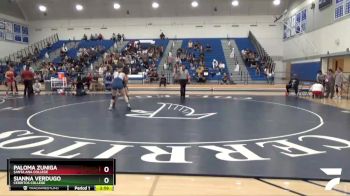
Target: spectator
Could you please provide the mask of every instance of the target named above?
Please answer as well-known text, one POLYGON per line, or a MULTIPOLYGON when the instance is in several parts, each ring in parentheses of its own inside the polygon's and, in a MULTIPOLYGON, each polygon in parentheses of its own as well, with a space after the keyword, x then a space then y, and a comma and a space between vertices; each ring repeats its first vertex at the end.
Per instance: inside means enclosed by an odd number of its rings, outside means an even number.
POLYGON ((289 89, 294 89, 296 95, 298 95, 298 92, 299 80, 296 74, 293 74, 293 75, 289 82, 286 86, 286 94, 288 97, 289 93, 289 89))
POLYGON ((326 75, 323 74, 321 70, 319 71, 318 72, 316 77, 316 81, 324 86, 325 86, 326 75))
POLYGON ((212 49, 211 45, 207 44, 206 47, 206 52, 211 52, 212 50, 212 49))
POLYGON ((85 41, 88 39, 86 34, 84 34, 82 40, 86 40, 85 41))
POLYGON ((222 62, 220 62, 218 66, 218 67, 221 73, 225 68, 225 64, 222 62))
POLYGON ((114 34, 113 32, 111 40, 113 40, 115 42, 117 39, 115 32, 114 34))
POLYGON ((41 91, 41 85, 39 81, 40 80, 36 80, 33 86, 33 90, 35 95, 39 95, 41 91))
POLYGON ((230 54, 230 58, 234 59, 235 57, 235 52, 233 47, 232 50, 230 54))
POLYGON ((160 38, 161 39, 165 39, 165 34, 162 32, 161 31, 160 38))
POLYGON ((48 50, 51 49, 51 43, 49 42, 48 41, 46 47, 48 50))
POLYGON ((191 49, 192 49, 193 45, 193 43, 191 39, 188 43, 188 48, 191 49))
POLYGON ((312 98, 322 98, 324 94, 324 88, 322 84, 320 83, 316 83, 312 85, 310 89, 310 90, 312 93, 312 98))
POLYGON ((266 71, 266 75, 268 84, 273 84, 274 80, 274 70, 273 72, 272 68, 267 68, 266 71))
POLYGON ((333 70, 331 69, 329 69, 327 74, 325 82, 326 90, 326 98, 333 98, 334 96, 335 83, 335 79, 333 74, 333 70))
POLYGON ((228 84, 229 79, 226 73, 225 72, 222 78, 222 83, 220 84, 228 84))
POLYGON ((160 78, 159 88, 160 87, 162 86, 160 85, 164 85, 165 88, 167 83, 167 82, 166 78, 164 74, 162 74, 160 78))
POLYGON ((338 68, 335 75, 335 86, 336 94, 336 98, 341 99, 342 95, 342 89, 343 85, 344 77, 343 73, 342 68, 338 67, 338 68))
POLYGON ((212 63, 213 69, 218 69, 219 68, 219 64, 217 60, 215 59, 213 59, 212 63))
POLYGON ((103 35, 100 33, 98 36, 98 40, 103 40, 103 35))

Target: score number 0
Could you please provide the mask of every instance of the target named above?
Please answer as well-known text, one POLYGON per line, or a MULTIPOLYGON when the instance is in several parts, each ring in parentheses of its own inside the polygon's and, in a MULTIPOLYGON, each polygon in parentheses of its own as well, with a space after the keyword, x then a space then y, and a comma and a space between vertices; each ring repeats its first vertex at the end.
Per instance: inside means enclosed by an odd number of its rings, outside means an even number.
MULTIPOLYGON (((110 170, 108 166, 105 166, 103 170, 105 173, 108 173, 110 170)), ((104 178, 104 183, 107 184, 109 183, 109 178, 107 177, 104 178)))

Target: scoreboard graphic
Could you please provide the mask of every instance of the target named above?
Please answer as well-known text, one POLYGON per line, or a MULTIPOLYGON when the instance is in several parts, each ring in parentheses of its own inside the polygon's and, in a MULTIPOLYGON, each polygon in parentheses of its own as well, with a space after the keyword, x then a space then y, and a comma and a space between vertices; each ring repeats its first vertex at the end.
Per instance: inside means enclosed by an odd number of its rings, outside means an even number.
POLYGON ((116 183, 115 178, 115 159, 104 159, 100 160, 96 159, 82 159, 64 160, 60 159, 56 160, 46 159, 7 159, 7 183, 11 191, 113 191, 116 183))

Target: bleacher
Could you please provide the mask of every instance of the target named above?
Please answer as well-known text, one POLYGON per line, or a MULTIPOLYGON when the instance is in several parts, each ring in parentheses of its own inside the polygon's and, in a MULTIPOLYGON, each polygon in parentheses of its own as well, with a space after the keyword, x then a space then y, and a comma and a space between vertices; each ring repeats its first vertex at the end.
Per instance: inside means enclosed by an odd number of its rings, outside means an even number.
POLYGON ((65 44, 69 41, 62 40, 60 40, 52 44, 50 49, 46 48, 46 47, 41 50, 39 54, 39 60, 44 58, 46 53, 47 52, 50 56, 50 53, 62 47, 64 43, 65 44))
MULTIPOLYGON (((105 50, 107 50, 111 47, 113 46, 114 42, 111 40, 92 40, 94 41, 88 40, 81 40, 76 48, 72 48, 67 51, 67 56, 73 59, 75 59, 77 58, 77 54, 80 48, 89 48, 93 47, 95 48, 100 45, 100 46, 104 47, 105 50)), ((62 59, 60 56, 56 58, 53 61, 54 64, 58 64, 62 63, 62 59)), ((96 58, 97 59, 99 56, 96 57, 96 58)), ((92 61, 91 63, 93 63, 92 61)))
MULTIPOLYGON (((249 38, 235 38, 235 41, 237 45, 240 52, 244 49, 248 49, 252 51, 256 52, 256 49, 249 38)), ((245 61, 245 65, 247 69, 252 80, 259 81, 265 81, 266 79, 265 75, 264 74, 262 69, 260 75, 257 75, 256 73, 256 69, 250 67, 250 64, 245 61)))
MULTIPOLYGON (((225 68, 223 72, 228 74, 228 70, 227 65, 225 58, 224 53, 221 42, 221 39, 215 38, 208 38, 206 39, 183 39, 182 45, 181 48, 186 49, 190 52, 192 52, 197 59, 200 55, 200 51, 199 50, 191 49, 188 48, 188 43, 190 40, 194 43, 195 42, 199 42, 205 48, 208 43, 211 47, 211 51, 205 51, 204 54, 204 63, 206 67, 209 71, 209 75, 206 80, 217 80, 221 78, 222 74, 217 70, 213 69, 212 63, 213 59, 215 59, 219 62, 223 62, 225 64, 225 68)), ((190 67, 190 63, 187 61, 183 62, 182 62, 186 67, 189 71, 190 75, 192 76, 196 75, 196 70, 191 70, 190 67)))

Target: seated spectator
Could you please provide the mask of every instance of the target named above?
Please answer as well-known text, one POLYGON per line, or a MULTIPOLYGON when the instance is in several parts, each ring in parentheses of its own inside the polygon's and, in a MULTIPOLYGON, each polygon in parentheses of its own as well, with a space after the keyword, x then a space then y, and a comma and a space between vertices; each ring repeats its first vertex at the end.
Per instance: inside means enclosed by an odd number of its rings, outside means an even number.
POLYGON ((49 42, 47 42, 46 48, 49 49, 51 49, 51 43, 49 42))
POLYGON ((161 75, 160 80, 159 87, 161 87, 161 85, 165 85, 163 86, 166 87, 167 82, 166 78, 164 74, 162 74, 162 77, 161 75))
POLYGON ((188 48, 192 49, 193 45, 193 43, 191 39, 188 43, 188 48))
POLYGON ((222 78, 222 83, 220 84, 228 84, 229 80, 229 79, 226 73, 225 72, 222 78))
POLYGON ((35 95, 39 95, 41 91, 41 85, 38 79, 37 79, 33 85, 33 91, 35 95))
POLYGON ((221 73, 225 68, 226 67, 225 64, 223 62, 220 62, 218 66, 218 67, 221 73))
POLYGON ((208 44, 206 46, 206 51, 208 52, 212 51, 212 47, 208 44))
POLYGON ((310 90, 312 93, 312 98, 323 98, 324 94, 324 88, 322 84, 320 83, 316 83, 312 85, 310 89, 310 90))
POLYGON ((289 82, 286 86, 286 94, 288 97, 289 93, 289 89, 294 89, 296 95, 298 95, 298 92, 299 80, 296 74, 293 74, 293 75, 289 82))

